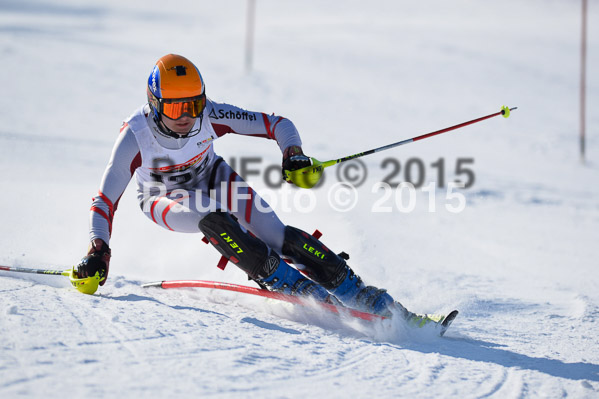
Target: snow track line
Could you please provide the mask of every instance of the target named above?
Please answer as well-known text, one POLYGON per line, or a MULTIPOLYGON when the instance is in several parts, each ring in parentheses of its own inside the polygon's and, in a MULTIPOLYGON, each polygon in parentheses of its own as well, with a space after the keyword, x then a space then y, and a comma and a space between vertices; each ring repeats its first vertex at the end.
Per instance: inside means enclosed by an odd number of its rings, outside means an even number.
POLYGON ((375 356, 370 345, 365 345, 358 348, 351 348, 343 352, 337 352, 338 358, 329 360, 332 364, 327 366, 323 371, 323 368, 312 370, 304 375, 308 378, 314 378, 318 380, 327 380, 333 377, 338 377, 343 375, 347 375, 351 371, 361 367, 358 366, 362 364, 375 356))
POLYGON ((498 382, 496 382, 489 392, 486 393, 480 396, 477 397, 479 398, 487 398, 493 396, 503 388, 505 387, 505 384, 508 378, 508 373, 505 368, 500 372, 501 376, 501 377, 498 382))
POLYGON ((49 377, 51 375, 48 373, 42 373, 44 374, 39 374, 35 375, 32 377, 27 377, 21 378, 11 381, 4 383, 0 386, 0 388, 9 388, 19 384, 28 383, 35 380, 38 380, 49 377))
POLYGON ((108 317, 107 312, 92 306, 84 307, 81 302, 84 298, 91 300, 87 303, 94 301, 101 301, 101 297, 86 297, 82 298, 80 294, 69 291, 66 296, 58 296, 58 301, 66 310, 72 314, 77 323, 84 328, 86 337, 89 337, 88 331, 92 330, 99 333, 97 339, 88 339, 84 341, 80 341, 76 343, 78 347, 97 344, 99 345, 112 344, 116 344, 127 352, 136 360, 140 360, 139 352, 128 343, 132 340, 118 323, 112 321, 113 316, 108 317), (115 341, 104 341, 101 337, 102 333, 106 333, 115 338, 115 341), (99 324, 94 316, 102 317, 103 321, 101 330, 97 330, 99 324), (93 329, 89 329, 89 324, 93 324, 93 329))

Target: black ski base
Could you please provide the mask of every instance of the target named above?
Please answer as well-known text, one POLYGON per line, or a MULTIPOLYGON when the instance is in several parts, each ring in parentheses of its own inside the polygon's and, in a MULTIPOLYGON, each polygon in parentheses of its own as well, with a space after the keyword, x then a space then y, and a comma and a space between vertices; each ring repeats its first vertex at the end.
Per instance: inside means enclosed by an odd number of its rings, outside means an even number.
POLYGON ((441 324, 441 327, 440 336, 443 336, 447 330, 459 313, 459 311, 457 310, 453 310, 447 315, 441 324))

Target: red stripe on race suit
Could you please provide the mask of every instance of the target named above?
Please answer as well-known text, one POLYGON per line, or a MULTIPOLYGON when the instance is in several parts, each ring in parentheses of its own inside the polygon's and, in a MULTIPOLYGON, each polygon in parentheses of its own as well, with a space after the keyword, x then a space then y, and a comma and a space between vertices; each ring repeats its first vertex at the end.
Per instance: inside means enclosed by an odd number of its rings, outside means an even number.
POLYGON ((168 224, 166 221, 166 217, 171 208, 186 198, 190 198, 189 196, 185 196, 175 200, 171 200, 171 201, 167 207, 163 210, 162 215, 162 219, 164 223, 165 227, 172 231, 174 231, 168 224))
POLYGON ((244 134, 244 136, 258 137, 262 138, 271 139, 271 137, 266 134, 244 134))
POLYGON ((114 214, 114 206, 111 200, 107 197, 100 191, 98 191, 98 194, 103 201, 105 202, 109 209, 109 213, 111 218, 111 220, 114 214))
POLYGON ((249 197, 246 203, 246 206, 245 219, 247 223, 250 223, 252 208, 253 202, 254 192, 252 188, 248 186, 248 191, 249 197))
POLYGON ((138 152, 137 154, 132 161, 130 167, 130 171, 132 177, 136 169, 140 167, 142 165, 142 161, 141 152, 138 152))
POLYGON ((166 198, 164 197, 159 197, 153 201, 152 204, 150 211, 151 216, 154 223, 158 224, 158 223, 155 218, 154 213, 155 208, 159 201, 163 198, 166 198))
POLYGON ((151 216, 154 223, 158 224, 158 223, 154 215, 155 215, 155 209, 160 200, 164 198, 168 198, 166 197, 171 194, 171 192, 167 192, 165 196, 160 196, 153 200, 150 211, 151 216))
POLYGON ((236 179, 237 175, 238 176, 236 172, 232 172, 229 178, 227 189, 227 209, 230 211, 232 207, 232 187, 233 183, 236 179))
POLYGON ((200 162, 204 157, 204 156, 210 147, 209 145, 204 151, 185 162, 180 164, 174 165, 170 165, 162 167, 156 168, 149 168, 150 170, 166 172, 179 171, 183 171, 188 169, 194 166, 200 162))
POLYGON ((272 130, 273 138, 274 140, 275 136, 275 133, 274 133, 278 124, 284 119, 283 117, 279 117, 278 119, 273 126, 272 130))
POLYGON ((221 124, 212 123, 212 126, 214 130, 218 137, 220 137, 228 133, 237 133, 231 127, 227 125, 221 124))
POLYGON ((263 113, 262 114, 262 115, 265 127, 269 138, 274 139, 275 139, 274 133, 275 132, 271 130, 271 127, 270 122, 267 115, 263 113))

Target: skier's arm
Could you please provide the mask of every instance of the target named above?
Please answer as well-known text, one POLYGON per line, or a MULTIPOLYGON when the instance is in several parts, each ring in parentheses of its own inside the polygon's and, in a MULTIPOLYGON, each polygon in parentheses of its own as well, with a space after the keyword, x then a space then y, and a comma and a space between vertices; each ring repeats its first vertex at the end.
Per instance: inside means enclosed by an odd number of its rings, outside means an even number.
POLYGON ((213 127, 217 135, 221 136, 228 133, 232 133, 266 138, 276 140, 277 143, 282 153, 288 148, 292 146, 301 147, 302 143, 298 132, 294 124, 288 119, 274 114, 270 115, 263 113, 250 111, 225 103, 219 103, 209 100, 207 106, 207 112, 213 127))
POLYGON ((283 155, 282 168, 283 179, 286 180, 285 175, 285 171, 292 171, 311 165, 310 158, 304 155, 301 147, 302 143, 298 132, 294 124, 288 119, 281 116, 249 111, 228 104, 209 101, 207 108, 208 114, 213 127, 218 136, 230 133, 249 135, 267 138, 276 140, 283 155))
POLYGON ((133 133, 127 125, 124 126, 116 142, 110 159, 103 176, 98 194, 93 200, 90 215, 90 240, 102 239, 107 245, 110 239, 114 214, 118 205, 118 202, 132 177, 135 170, 141 163, 141 157, 138 144, 133 133))
POLYGON ((103 177, 98 195, 94 197, 90 213, 90 244, 87 255, 82 260, 77 267, 78 276, 82 278, 95 275, 97 271, 103 279, 99 285, 103 285, 108 272, 111 253, 109 246, 113 219, 119 200, 127 186, 135 170, 141 163, 141 157, 138 144, 131 130, 125 124, 121 130, 103 177))

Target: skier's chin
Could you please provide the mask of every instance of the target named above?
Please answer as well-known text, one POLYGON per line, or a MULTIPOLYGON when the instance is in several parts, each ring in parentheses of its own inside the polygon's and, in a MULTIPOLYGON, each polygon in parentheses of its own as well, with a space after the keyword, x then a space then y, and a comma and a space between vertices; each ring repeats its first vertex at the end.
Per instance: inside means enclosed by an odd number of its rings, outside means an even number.
POLYGON ((195 123, 195 119, 188 117, 184 117, 177 120, 169 120, 166 118, 164 118, 163 122, 167 128, 178 135, 183 137, 189 134, 195 123))
POLYGON ((194 124, 194 120, 189 122, 183 123, 176 123, 175 125, 175 129, 172 129, 175 133, 181 136, 186 136, 191 130, 194 124))

